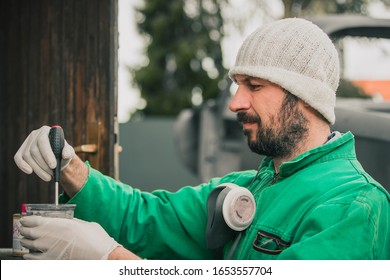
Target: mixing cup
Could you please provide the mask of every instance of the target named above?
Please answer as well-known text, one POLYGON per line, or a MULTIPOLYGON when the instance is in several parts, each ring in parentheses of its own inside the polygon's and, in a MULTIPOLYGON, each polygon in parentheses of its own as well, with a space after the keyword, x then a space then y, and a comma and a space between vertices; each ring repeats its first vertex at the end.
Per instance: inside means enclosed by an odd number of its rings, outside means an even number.
POLYGON ((57 204, 59 205, 51 204, 25 204, 26 211, 26 215, 35 215, 47 217, 69 218, 70 219, 74 217, 74 210, 76 206, 76 204, 57 204))

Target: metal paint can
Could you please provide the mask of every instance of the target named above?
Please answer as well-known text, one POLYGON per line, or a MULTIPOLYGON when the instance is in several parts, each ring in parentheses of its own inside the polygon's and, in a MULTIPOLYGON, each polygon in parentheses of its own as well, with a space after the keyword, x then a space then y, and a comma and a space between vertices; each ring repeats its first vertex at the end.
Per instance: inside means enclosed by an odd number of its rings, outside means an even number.
POLYGON ((22 217, 22 215, 20 214, 13 214, 13 249, 12 251, 14 256, 18 256, 23 255, 29 252, 29 250, 25 248, 21 245, 20 241, 23 237, 20 233, 19 229, 21 226, 20 220, 22 217))

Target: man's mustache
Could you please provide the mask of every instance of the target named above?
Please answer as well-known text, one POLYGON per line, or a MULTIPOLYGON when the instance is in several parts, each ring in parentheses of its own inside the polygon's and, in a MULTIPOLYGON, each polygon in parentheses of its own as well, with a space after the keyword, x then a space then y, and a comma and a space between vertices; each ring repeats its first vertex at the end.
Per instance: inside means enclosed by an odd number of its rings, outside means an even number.
POLYGON ((255 115, 251 115, 245 112, 238 112, 237 115, 237 120, 240 122, 255 122, 259 123, 260 121, 260 120, 259 116, 255 115))

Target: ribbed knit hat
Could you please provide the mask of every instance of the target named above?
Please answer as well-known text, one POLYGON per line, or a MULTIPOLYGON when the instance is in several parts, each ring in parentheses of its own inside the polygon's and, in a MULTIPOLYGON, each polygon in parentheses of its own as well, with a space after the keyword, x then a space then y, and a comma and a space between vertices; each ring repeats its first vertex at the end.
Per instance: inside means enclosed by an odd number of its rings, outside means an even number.
POLYGON ((287 18, 264 25, 253 32, 243 43, 239 50, 234 67, 229 72, 229 77, 234 81, 234 75, 239 74, 265 79, 279 85, 304 101, 324 116, 332 125, 335 121, 335 115, 334 110, 336 97, 335 93, 339 82, 339 62, 337 50, 327 35, 317 26, 309 21, 298 18, 287 18))

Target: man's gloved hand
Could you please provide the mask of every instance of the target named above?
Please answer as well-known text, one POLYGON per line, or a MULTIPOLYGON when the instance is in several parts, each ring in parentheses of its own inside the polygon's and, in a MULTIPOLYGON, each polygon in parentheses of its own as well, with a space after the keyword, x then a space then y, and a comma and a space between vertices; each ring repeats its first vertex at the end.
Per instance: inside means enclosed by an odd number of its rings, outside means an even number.
POLYGON ((24 237, 21 241, 22 246, 30 249, 30 253, 24 255, 24 258, 30 260, 59 260, 72 259, 77 260, 84 259, 88 260, 103 259, 107 259, 110 253, 120 245, 114 239, 110 237, 100 225, 96 223, 83 221, 75 218, 74 219, 56 218, 36 216, 26 216, 21 219, 21 225, 20 232, 24 237))
MULTIPOLYGON (((51 128, 48 126, 42 126, 42 127, 31 132, 17 152, 14 157, 16 165, 24 172, 28 174, 34 172, 43 180, 48 182, 52 179, 53 173, 53 169, 56 167, 57 163, 56 159, 51 147, 49 139, 49 133, 51 128)), ((63 170, 69 163, 75 154, 73 147, 68 144, 65 139, 62 153, 61 170, 63 170)))

